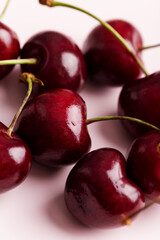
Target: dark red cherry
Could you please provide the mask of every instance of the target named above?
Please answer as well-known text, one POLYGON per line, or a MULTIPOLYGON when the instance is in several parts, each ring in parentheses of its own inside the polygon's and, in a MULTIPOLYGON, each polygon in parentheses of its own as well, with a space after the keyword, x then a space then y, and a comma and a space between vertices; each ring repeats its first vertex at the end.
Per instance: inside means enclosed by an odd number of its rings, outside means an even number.
POLYGON ((60 33, 53 31, 44 31, 46 32, 41 32, 35 35, 28 40, 22 49, 21 54, 21 58, 37 58, 38 63, 34 65, 22 65, 22 71, 27 72, 31 72, 37 77, 41 79, 44 83, 44 87, 39 90, 44 91, 51 90, 55 88, 63 88, 70 89, 76 91, 83 85, 86 77, 86 69, 84 59, 82 54, 80 50, 76 44, 72 40, 66 36, 60 33))
MULTIPOLYGON (((158 127, 160 127, 160 72, 157 72, 153 74, 143 78, 126 84, 123 88, 120 95, 119 102, 119 111, 118 109, 119 115, 123 115, 135 117, 141 119, 150 123, 158 127)), ((130 121, 122 121, 123 124, 126 128, 129 131, 135 136, 136 136, 143 133, 144 132, 149 130, 149 128, 145 128, 138 124, 129 122, 130 121)))
POLYGON ((143 135, 135 140, 134 141, 130 150, 127 162, 127 176, 140 187, 143 191, 145 193, 151 198, 154 198, 155 196, 160 194, 160 133, 156 132, 148 132, 143 135))
MULTIPOLYGON (((18 38, 15 32, 8 27, 4 24, 0 22, 0 60, 3 60, 14 59, 18 57, 20 52, 20 46, 18 38)), ((12 70, 13 66, 12 65, 8 66, 7 65, 3 66, 0 66, 0 80, 5 76, 12 70)))
MULTIPOLYGON (((137 63, 126 49, 118 39, 107 29, 103 25, 99 25, 93 29, 87 38, 84 45, 84 54, 87 66, 88 77, 91 83, 98 85, 107 85, 114 86, 121 85, 127 82, 140 76, 141 71, 137 63)), ((124 38, 131 48, 136 56, 140 58, 141 56, 141 52, 137 50, 142 46, 142 37, 138 31, 133 25, 128 22, 121 20, 112 20, 107 22, 124 38)))
POLYGON ((67 207, 73 216, 77 218, 79 221, 88 226, 101 228, 114 227, 120 225, 120 221, 122 217, 122 214, 128 215, 131 213, 144 206, 144 198, 142 193, 140 189, 126 177, 125 169, 126 165, 125 160, 122 154, 118 151, 114 149, 108 148, 104 148, 93 151, 81 158, 71 171, 67 179, 65 190, 65 200, 67 207))
POLYGON ((10 136, 7 135, 6 130, 7 132, 7 127, 0 122, 0 193, 5 192, 17 186, 18 185, 25 179, 29 172, 31 165, 32 156, 28 147, 24 142, 24 141, 14 134, 10 136))
POLYGON ((44 165, 53 167, 58 166, 64 165, 72 163, 76 161, 84 155, 89 149, 91 144, 89 135, 87 130, 85 121, 86 119, 86 107, 85 103, 79 95, 74 92, 70 90, 64 89, 56 89, 49 92, 44 93, 36 97, 29 102, 28 103, 22 112, 19 118, 15 127, 15 130, 18 135, 27 142, 31 150, 34 160, 44 165))

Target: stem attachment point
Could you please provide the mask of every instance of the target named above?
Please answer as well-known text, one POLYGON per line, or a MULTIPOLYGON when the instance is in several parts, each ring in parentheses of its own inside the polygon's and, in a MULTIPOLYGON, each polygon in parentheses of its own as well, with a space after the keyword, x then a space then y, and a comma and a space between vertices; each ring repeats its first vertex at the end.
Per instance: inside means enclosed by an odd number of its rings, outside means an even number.
POLYGON ((53 1, 47 0, 39 0, 39 3, 43 5, 49 6, 50 7, 54 6, 53 3, 53 1))
POLYGON ((121 214, 122 219, 120 220, 122 221, 120 221, 122 225, 127 225, 127 226, 131 225, 132 222, 130 218, 128 218, 125 214, 121 214))
POLYGON ((22 111, 30 96, 32 91, 32 84, 33 82, 41 84, 43 87, 43 82, 35 77, 33 74, 29 73, 22 73, 20 76, 20 81, 25 82, 23 83, 28 83, 28 90, 24 99, 22 103, 14 117, 9 127, 5 133, 6 134, 10 137, 11 137, 12 132, 18 118, 22 111))
POLYGON ((44 86, 44 84, 41 80, 37 78, 31 73, 29 73, 25 72, 21 74, 19 78, 20 83, 21 82, 25 82, 24 83, 28 82, 28 78, 29 79, 33 82, 38 83, 42 86, 44 86))

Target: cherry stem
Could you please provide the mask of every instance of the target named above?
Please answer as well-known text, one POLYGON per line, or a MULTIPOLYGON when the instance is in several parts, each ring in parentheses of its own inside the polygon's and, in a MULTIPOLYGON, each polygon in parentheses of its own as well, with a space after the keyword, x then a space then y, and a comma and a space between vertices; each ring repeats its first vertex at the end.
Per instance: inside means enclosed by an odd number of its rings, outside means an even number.
POLYGON ((28 90, 24 99, 22 103, 14 117, 8 129, 5 133, 9 136, 11 137, 12 132, 18 118, 23 109, 29 98, 31 94, 32 90, 32 84, 33 82, 41 84, 42 86, 44 85, 42 81, 36 78, 33 74, 29 73, 22 73, 20 77, 20 81, 23 82, 28 83, 28 90))
POLYGON ((159 195, 156 197, 142 208, 139 209, 128 216, 127 216, 124 214, 122 214, 122 218, 120 222, 122 225, 130 225, 132 221, 132 218, 139 214, 141 212, 145 210, 146 209, 147 209, 155 203, 159 201, 160 199, 160 195, 159 195))
POLYGON ((23 64, 36 64, 37 63, 37 59, 35 58, 30 58, 26 59, 12 59, 4 60, 0 60, 0 66, 3 65, 8 65, 23 64))
POLYGON ((51 7, 59 6, 71 8, 77 10, 86 14, 90 16, 99 22, 111 32, 124 46, 135 60, 145 75, 147 76, 149 75, 143 64, 139 58, 135 55, 125 40, 111 25, 104 21, 87 11, 78 7, 65 3, 59 2, 52 0, 39 0, 39 3, 51 7))
POLYGON ((157 127, 147 122, 137 118, 126 116, 102 116, 104 117, 100 117, 88 119, 86 120, 86 124, 88 125, 92 123, 101 121, 110 120, 127 120, 141 124, 151 128, 159 132, 160 132, 160 128, 157 127))
POLYGON ((140 51, 145 50, 153 48, 160 47, 160 44, 154 44, 156 45, 144 46, 141 47, 137 50, 140 51))
POLYGON ((4 16, 9 5, 10 1, 11 0, 7 0, 6 4, 0 16, 0 21, 1 23, 2 19, 4 16))

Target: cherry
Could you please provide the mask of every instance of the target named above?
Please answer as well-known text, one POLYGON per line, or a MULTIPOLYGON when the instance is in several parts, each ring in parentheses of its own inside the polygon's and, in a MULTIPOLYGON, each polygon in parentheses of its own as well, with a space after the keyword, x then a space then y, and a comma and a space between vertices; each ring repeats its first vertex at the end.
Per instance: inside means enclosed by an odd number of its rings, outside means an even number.
POLYGON ((56 89, 49 92, 44 93, 34 98, 26 105, 19 118, 15 127, 15 130, 18 135, 27 142, 31 150, 34 160, 44 165, 52 167, 64 165, 72 163, 78 160, 85 153, 89 150, 91 144, 89 134, 88 134, 85 121, 86 117, 86 107, 85 103, 79 95, 74 92, 70 90, 64 89, 56 89))
MULTIPOLYGON (((93 84, 100 85, 110 85, 112 86, 117 85, 121 85, 130 80, 139 77, 142 72, 136 61, 135 61, 127 50, 117 38, 107 29, 103 25, 99 25, 93 29, 87 38, 84 45, 84 54, 87 65, 88 75, 89 79, 93 84)), ((142 47, 142 37, 138 31, 133 25, 128 22, 121 20, 112 20, 107 22, 127 41, 127 42, 131 47, 133 51, 139 59, 141 57, 141 53, 138 49, 142 47)))
POLYGON ((126 177, 125 171, 126 165, 125 160, 122 154, 118 151, 114 149, 108 148, 102 148, 91 152, 80 159, 71 171, 67 179, 65 190, 65 201, 68 209, 74 217, 84 224, 90 227, 94 227, 103 228, 119 226, 122 218, 123 214, 128 215, 131 213, 144 206, 144 199, 143 194, 139 188, 126 177))
POLYGON ((19 185, 27 176, 29 172, 31 166, 31 162, 32 158, 29 147, 26 145, 24 141, 14 134, 11 134, 11 136, 7 134, 7 127, 0 122, 0 193, 2 193, 12 189, 13 188, 19 185))
MULTIPOLYGON (((138 118, 148 122, 155 125, 155 126, 160 127, 160 113, 159 115, 160 109, 160 72, 157 72, 150 75, 132 82, 126 84, 122 89, 121 94, 120 92, 118 111, 120 115, 125 115, 138 118)), ((123 121, 123 124, 128 131, 134 136, 137 136, 143 133, 148 130, 148 129, 136 124, 137 123, 132 123, 127 121, 123 121)))
POLYGON ((142 189, 144 193, 148 195, 150 198, 154 198, 155 196, 160 195, 160 133, 156 132, 147 132, 142 136, 134 140, 128 156, 127 165, 127 176, 136 184, 142 189))
POLYGON ((21 51, 21 58, 33 58, 37 59, 37 63, 35 64, 22 65, 22 71, 34 73, 35 76, 41 79, 44 83, 44 87, 40 89, 42 92, 56 88, 65 88, 70 89, 76 91, 83 85, 86 77, 86 71, 84 59, 82 54, 80 50, 76 44, 69 38, 63 34, 59 33, 55 31, 45 31, 37 34, 33 36, 28 40, 24 46, 21 51))
MULTIPOLYGON (((20 50, 20 46, 18 38, 16 33, 7 26, 1 22, 0 23, 0 56, 0 60, 5 60, 9 59, 16 58, 19 56, 20 50)), ((3 65, 5 66, 0 66, 0 79, 2 79, 4 77, 12 70, 13 66, 9 65, 11 66, 3 65)))

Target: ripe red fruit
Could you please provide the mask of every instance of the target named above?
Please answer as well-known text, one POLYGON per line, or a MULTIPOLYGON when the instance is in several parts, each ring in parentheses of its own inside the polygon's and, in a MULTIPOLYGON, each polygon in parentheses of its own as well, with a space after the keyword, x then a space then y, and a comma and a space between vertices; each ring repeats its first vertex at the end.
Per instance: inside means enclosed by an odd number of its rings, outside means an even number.
POLYGON ((70 89, 76 91, 80 89, 83 85, 85 81, 86 75, 86 68, 84 59, 82 54, 80 50, 76 44, 69 38, 63 34, 59 33, 55 31, 45 31, 36 34, 29 39, 26 43, 22 49, 21 54, 21 58, 36 58, 38 62, 35 64, 26 65, 22 65, 22 72, 30 72, 43 81, 44 85, 43 88, 39 86, 39 91, 42 92, 53 89, 58 88, 63 88, 70 89))
POLYGON ((127 161, 127 176, 143 190, 143 192, 153 199, 156 196, 160 194, 160 133, 156 132, 149 132, 134 140, 134 141, 130 150, 127 161))
POLYGON ((7 129, 7 127, 1 123, 0 124, 0 193, 6 192, 7 191, 19 185, 27 176, 29 172, 31 166, 31 162, 32 158, 30 150, 24 141, 14 134, 10 136, 6 133, 7 129))
POLYGON ((122 218, 122 214, 128 215, 131 213, 144 206, 144 198, 142 193, 140 189, 126 177, 125 169, 126 165, 125 160, 121 153, 114 149, 107 148, 103 148, 91 152, 80 159, 71 171, 67 179, 65 190, 65 201, 68 209, 74 217, 76 217, 79 221, 88 226, 93 227, 103 228, 119 226, 122 218))
POLYGON ((85 103, 79 95, 74 92, 70 90, 64 89, 56 89, 49 92, 44 93, 34 98, 26 105, 19 118, 15 127, 15 130, 18 135, 27 142, 31 150, 34 160, 44 165, 52 167, 64 165, 69 164, 76 162, 80 158, 89 150, 91 142, 87 129, 85 119, 86 121, 86 107, 85 103))
MULTIPOLYGON (((160 72, 155 72, 157 73, 152 74, 141 79, 136 80, 126 84, 122 89, 121 94, 120 92, 118 111, 119 115, 124 115, 133 117, 138 118, 154 125, 158 127, 160 127, 160 94, 160 72)), ((136 123, 133 123, 129 121, 122 121, 122 122, 125 127, 132 135, 137 136, 149 130, 149 128, 142 127, 142 126, 136 123)))
MULTIPOLYGON (((105 85, 116 86, 121 85, 131 80, 138 78, 141 74, 141 70, 137 63, 131 55, 118 39, 107 29, 103 25, 99 25, 93 29, 87 38, 84 45, 84 54, 87 66, 88 77, 91 83, 98 85, 105 85)), ((112 20, 107 22, 124 38, 131 48, 136 56, 140 58, 142 53, 138 49, 142 47, 142 38, 138 30, 130 23, 123 20, 112 20)))

